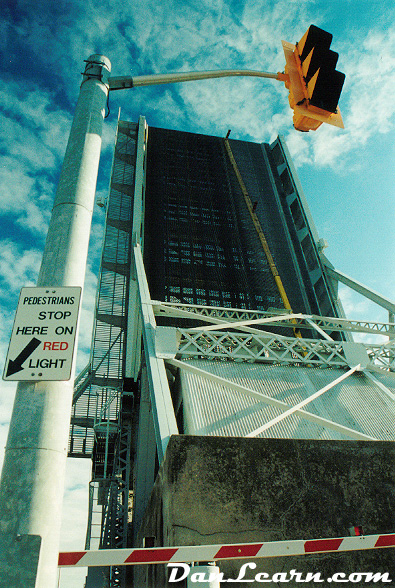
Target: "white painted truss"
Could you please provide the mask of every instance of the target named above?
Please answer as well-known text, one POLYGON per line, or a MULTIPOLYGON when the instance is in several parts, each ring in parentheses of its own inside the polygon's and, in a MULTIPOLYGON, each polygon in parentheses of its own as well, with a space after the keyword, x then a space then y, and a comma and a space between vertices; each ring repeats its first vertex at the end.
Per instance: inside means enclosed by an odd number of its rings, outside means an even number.
MULTIPOLYGON (((238 309, 219 307, 212 307, 197 305, 163 302, 153 300, 152 304, 156 316, 168 316, 184 318, 195 318, 199 317, 199 320, 218 324, 238 321, 255 320, 270 317, 272 326, 282 326, 283 319, 277 320, 274 318, 280 313, 277 309, 273 312, 238 309)), ((323 331, 336 332, 346 332, 365 333, 374 335, 395 336, 395 324, 389 322, 385 323, 370 321, 352 320, 344 318, 324 317, 316 315, 308 315, 298 314, 293 316, 295 320, 293 326, 302 329, 311 328, 311 322, 315 323, 315 328, 320 327, 323 331)), ((286 311, 282 310, 282 314, 290 314, 286 311)))
MULTIPOLYGON (((261 334, 255 333, 234 332, 227 330, 189 329, 181 328, 176 329, 180 339, 176 357, 197 357, 217 359, 227 358, 236 361, 248 361, 262 363, 290 364, 308 365, 326 367, 349 367, 349 351, 353 345, 360 352, 364 368, 373 370, 382 369, 387 370, 395 368, 394 353, 395 340, 391 340, 383 344, 371 344, 353 343, 323 339, 312 339, 289 337, 266 332, 261 334)), ((169 357, 170 351, 165 351, 162 344, 161 349, 158 353, 159 357, 169 357)), ((236 323, 237 329, 242 324, 236 323)), ((279 317, 275 317, 277 323, 279 317)))
POLYGON ((395 330, 395 325, 391 323, 378 323, 301 314, 277 309, 267 312, 155 301, 150 299, 140 247, 136 244, 134 252, 146 357, 151 389, 151 400, 156 428, 157 444, 161 456, 171 434, 177 434, 173 404, 167 380, 165 364, 182 372, 193 372, 199 377, 274 407, 279 412, 274 416, 269 417, 243 435, 249 437, 257 436, 285 420, 297 416, 346 438, 373 440, 378 438, 362 427, 357 430, 345 423, 338 422, 328 414, 320 414, 314 406, 314 401, 346 380, 352 381, 352 373, 362 372, 381 400, 384 393, 390 414, 395 410, 395 348, 395 339, 391 338, 395 330), (288 367, 334 369, 334 375, 329 383, 314 390, 309 389, 307 396, 297 402, 290 400, 285 402, 266 395, 259 391, 214 374, 209 370, 190 365, 202 359, 202 368, 209 360, 236 365, 242 363, 288 367), (358 343, 332 339, 338 332, 349 333, 366 333, 378 336, 378 343, 358 343), (161 317, 172 317, 174 326, 157 326, 156 320, 161 317), (284 327, 298 336, 286 336, 275 331, 287 332, 284 327), (198 326, 184 327, 186 318, 198 326), (316 338, 303 337, 303 333, 309 334, 316 333, 316 338), (311 411, 304 409, 310 402, 313 407, 311 411))

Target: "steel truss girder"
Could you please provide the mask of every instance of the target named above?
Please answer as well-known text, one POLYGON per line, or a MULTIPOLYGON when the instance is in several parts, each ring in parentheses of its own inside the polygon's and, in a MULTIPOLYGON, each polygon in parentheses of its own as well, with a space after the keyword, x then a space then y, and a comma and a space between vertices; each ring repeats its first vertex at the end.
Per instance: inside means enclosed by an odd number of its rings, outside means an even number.
MULTIPOLYGON (((177 356, 186 357, 228 358, 236 361, 240 360, 267 363, 312 365, 322 367, 348 367, 349 363, 345 353, 345 343, 340 341, 293 338, 274 335, 237 332, 208 331, 200 332, 192 329, 178 328, 181 338, 177 356)), ((395 367, 392 349, 395 345, 395 341, 391 341, 383 345, 360 344, 366 351, 368 361, 365 367, 371 369, 383 368, 387 370, 395 367)))
MULTIPOLYGON (((181 339, 177 355, 180 356, 220 358, 225 357, 240 361, 252 361, 270 363, 315 365, 325 367, 347 367, 349 363, 345 349, 349 342, 334 341, 326 331, 332 332, 334 325, 337 330, 375 333, 381 335, 385 333, 390 334, 394 327, 393 323, 364 323, 329 317, 287 313, 250 311, 193 305, 184 305, 151 301, 157 316, 171 316, 177 318, 192 318, 212 324, 189 329, 181 328, 177 329, 181 339), (294 327, 314 329, 320 335, 321 339, 314 339, 287 337, 261 330, 261 326, 282 326, 287 325, 294 327), (234 328, 243 332, 233 332, 234 328)), ((357 344, 365 349, 367 363, 362 367, 373 370, 381 369, 388 370, 394 369, 394 339, 381 344, 357 344)), ((170 356, 165 353, 162 357, 170 356)))
MULTIPOLYGON (((224 322, 252 320, 278 316, 278 312, 259 311, 185 304, 155 301, 152 301, 154 311, 156 316, 169 316, 183 318, 192 318, 217 324, 224 322)), ((325 331, 334 332, 354 332, 388 336, 394 333, 395 324, 369 321, 353 320, 344 318, 324 317, 316 315, 308 315, 298 314, 293 320, 292 327, 301 329, 306 328, 311 329, 311 320, 318 327, 325 331)), ((284 326, 283 319, 270 322, 271 326, 284 326)))
MULTIPOLYGON (((158 329, 157 336, 156 355, 167 359, 168 363, 174 367, 188 371, 268 404, 275 405, 283 412, 279 416, 246 436, 250 437, 258 435, 281 420, 294 413, 323 426, 341 433, 350 438, 375 440, 374 438, 302 409, 310 402, 356 371, 360 371, 393 401, 395 396, 388 388, 373 376, 372 371, 380 371, 389 374, 388 370, 394 367, 394 340, 378 345, 335 341, 323 329, 331 331, 336 322, 340 331, 340 324, 360 332, 361 326, 354 321, 288 313, 283 314, 232 309, 166 303, 151 301, 157 316, 170 316, 181 319, 188 318, 212 324, 191 328, 164 327, 164 337, 158 329), (298 364, 308 367, 325 367, 350 368, 345 373, 298 405, 291 406, 189 364, 180 358, 223 359, 262 363, 272 363, 286 365, 298 364), (288 322, 293 325, 297 322, 305 327, 313 328, 319 333, 320 339, 314 339, 287 337, 260 330, 259 327, 284 325, 288 322), (362 360, 360 365, 354 360, 355 352, 362 360), (174 337, 169 337, 169 330, 174 330, 174 337), (179 340, 178 348, 174 351, 174 343, 179 340), (166 341, 173 343, 166 349, 166 341)), ((369 330, 381 335, 382 328, 369 330)))
MULTIPOLYGON (((388 374, 394 367, 394 338, 383 344, 365 344, 333 340, 327 332, 352 330, 382 335, 390 332, 393 324, 365 323, 343 319, 290 313, 281 311, 265 312, 151 301, 140 248, 137 244, 134 248, 134 260, 140 300, 140 310, 142 318, 144 346, 150 380, 150 390, 157 441, 158 453, 162 452, 167 443, 172 423, 175 418, 163 360, 177 368, 192 371, 196 374, 269 404, 275 404, 283 413, 247 436, 255 436, 289 415, 294 413, 355 439, 375 439, 365 434, 303 410, 304 406, 356 371, 367 374, 371 371, 380 371, 388 374), (193 358, 241 361, 326 368, 347 368, 347 372, 299 404, 294 406, 283 403, 191 365, 181 359, 193 358), (320 338, 316 339, 289 337, 266 331, 261 328, 288 325, 295 329, 295 323, 302 328, 314 329, 320 338), (155 317, 163 316, 198 321, 199 326, 192 328, 157 326, 155 317)), ((369 374, 371 380, 393 400, 391 391, 369 374)), ((178 432, 174 425, 173 434, 178 432)))

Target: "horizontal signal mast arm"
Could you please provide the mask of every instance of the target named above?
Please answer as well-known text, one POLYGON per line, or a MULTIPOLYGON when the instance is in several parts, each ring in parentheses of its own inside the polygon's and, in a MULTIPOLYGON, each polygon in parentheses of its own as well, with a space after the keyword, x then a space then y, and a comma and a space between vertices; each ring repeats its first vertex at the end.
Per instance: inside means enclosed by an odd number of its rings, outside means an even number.
POLYGON ((280 81, 284 81, 282 77, 285 74, 256 71, 254 70, 219 70, 215 71, 187 72, 163 74, 158 74, 130 77, 131 76, 109 77, 109 90, 117 90, 141 86, 145 86, 172 83, 201 80, 214 78, 229 77, 259 77, 263 78, 276 79, 280 81))

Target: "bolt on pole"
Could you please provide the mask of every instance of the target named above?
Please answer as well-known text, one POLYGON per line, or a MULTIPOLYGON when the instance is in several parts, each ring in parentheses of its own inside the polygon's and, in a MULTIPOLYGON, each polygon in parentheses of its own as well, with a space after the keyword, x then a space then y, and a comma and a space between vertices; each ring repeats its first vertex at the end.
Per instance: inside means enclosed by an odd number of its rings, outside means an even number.
MULTIPOLYGON (((75 356, 69 381, 48 381, 20 382, 17 388, 7 442, 0 487, 0 588, 57 588, 57 582, 61 517, 75 367, 75 356)), ((108 81, 111 68, 110 62, 105 56, 94 54, 87 61, 57 190, 37 285, 43 287, 78 286, 83 288, 101 145, 102 124, 109 88, 108 81)))

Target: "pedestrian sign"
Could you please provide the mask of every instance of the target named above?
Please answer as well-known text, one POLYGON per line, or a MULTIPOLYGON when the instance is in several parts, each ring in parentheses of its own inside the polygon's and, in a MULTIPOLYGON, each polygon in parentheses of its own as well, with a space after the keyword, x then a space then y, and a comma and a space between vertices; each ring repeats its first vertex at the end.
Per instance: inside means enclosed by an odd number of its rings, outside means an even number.
POLYGON ((70 379, 73 359, 81 294, 81 287, 28 287, 22 288, 16 313, 3 376, 3 380, 37 380, 58 381, 70 379))

